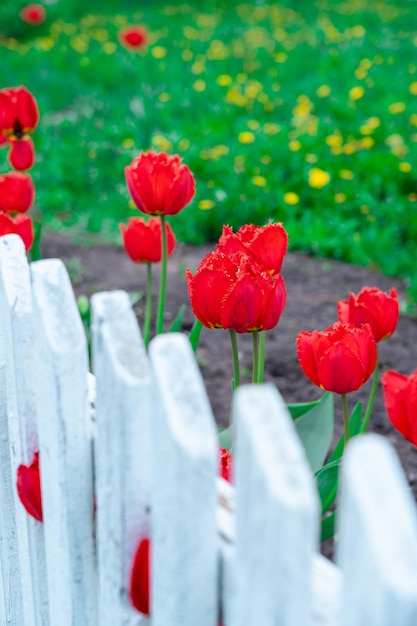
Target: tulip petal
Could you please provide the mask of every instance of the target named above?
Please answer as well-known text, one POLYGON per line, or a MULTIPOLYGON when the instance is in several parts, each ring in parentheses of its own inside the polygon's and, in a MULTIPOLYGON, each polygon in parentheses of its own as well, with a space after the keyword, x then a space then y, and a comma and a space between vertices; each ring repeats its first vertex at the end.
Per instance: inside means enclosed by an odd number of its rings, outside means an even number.
POLYGON ((37 520, 41 522, 43 521, 41 488, 39 464, 39 453, 35 452, 31 465, 27 466, 22 464, 18 466, 17 473, 17 480, 16 485, 19 498, 28 513, 37 520))
POLYGON ((140 541, 135 555, 131 573, 129 591, 130 598, 133 605, 140 613, 150 616, 150 542, 149 538, 145 538, 140 541))

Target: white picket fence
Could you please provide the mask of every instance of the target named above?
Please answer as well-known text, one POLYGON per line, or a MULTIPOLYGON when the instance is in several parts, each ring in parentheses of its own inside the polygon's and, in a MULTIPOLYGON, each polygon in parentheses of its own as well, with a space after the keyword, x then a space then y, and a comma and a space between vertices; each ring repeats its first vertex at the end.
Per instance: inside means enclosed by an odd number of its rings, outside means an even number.
POLYGON ((217 626, 220 615, 224 626, 411 626, 417 625, 417 510, 394 450, 384 439, 369 434, 350 442, 343 468, 336 566, 318 554, 319 502, 300 442, 280 395, 272 385, 241 387, 235 395, 232 415, 235 431, 235 487, 217 477, 217 430, 203 382, 187 338, 180 334, 164 334, 152 340, 148 357, 126 292, 116 291, 93 295, 93 368, 96 385, 95 421, 91 419, 86 341, 68 276, 60 260, 45 260, 28 265, 21 240, 15 234, 0 238, 0 626, 217 626), (148 533, 152 539, 152 618, 143 618, 130 604, 127 590, 134 553, 141 538, 148 533), (30 518, 16 496, 16 470, 20 463, 28 464, 40 449, 44 524, 30 518))

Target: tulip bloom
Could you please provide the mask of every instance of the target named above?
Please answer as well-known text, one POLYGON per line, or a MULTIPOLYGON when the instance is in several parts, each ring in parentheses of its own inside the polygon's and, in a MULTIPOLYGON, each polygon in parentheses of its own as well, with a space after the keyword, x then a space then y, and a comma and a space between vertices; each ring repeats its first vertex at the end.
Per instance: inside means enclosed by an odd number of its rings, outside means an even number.
POLYGON ((383 389, 383 395, 385 407, 389 418, 393 426, 410 442, 417 446, 417 368, 410 376, 406 376, 391 370, 384 373, 381 380, 383 389))
POLYGON ((150 215, 174 215, 180 212, 192 199, 195 193, 195 183, 194 176, 186 165, 182 164, 179 155, 169 155, 163 152, 157 153, 151 150, 143 153, 134 159, 130 165, 125 168, 126 182, 131 196, 138 209, 143 213, 150 215))
POLYGON ((20 170, 28 169, 33 166, 35 158, 35 153, 33 143, 28 135, 36 128, 39 120, 39 112, 36 100, 32 94, 23 86, 15 88, 8 88, 0 90, 0 131, 3 137, 12 145, 8 157, 9 161, 14 168, 20 170))
POLYGON ((43 6, 39 4, 32 3, 27 5, 21 10, 19 14, 22 20, 29 24, 34 25, 38 25, 44 22, 46 18, 46 12, 43 6))
POLYGON ((242 252, 227 255, 217 251, 210 253, 203 259, 194 275, 187 268, 186 275, 189 296, 194 314, 205 327, 231 329, 239 333, 270 329, 276 326, 284 309, 286 301, 285 283, 281 275, 272 276, 250 256, 242 252))
POLYGON ((337 307, 339 321, 343 323, 350 323, 359 327, 365 323, 369 323, 372 329, 376 342, 391 336, 395 330, 399 319, 399 305, 398 296, 395 288, 392 288, 388 295, 376 287, 365 287, 356 295, 350 292, 349 300, 343 300, 338 302, 337 307))
POLYGON ((16 217, 12 218, 3 213, 0 213, 0 236, 11 234, 16 234, 20 236, 24 243, 27 253, 30 249, 34 240, 34 233, 33 224, 31 218, 23 214, 18 214, 16 217))
MULTIPOLYGON (((120 224, 124 247, 129 257, 136 263, 157 263, 161 261, 162 255, 162 238, 161 221, 158 217, 153 217, 147 222, 142 218, 138 217, 130 219, 127 226, 120 224)), ((169 256, 174 251, 176 242, 174 233, 170 225, 165 222, 165 226, 167 237, 167 251, 169 256)))
POLYGON ((317 331, 309 332, 304 331, 300 332, 296 340, 299 363, 306 376, 316 385, 328 391, 344 394, 358 390, 370 377, 375 367, 377 354, 376 345, 370 325, 366 324, 358 328, 350 324, 337 323, 321 332, 317 331))
POLYGON ((136 610, 145 615, 150 616, 150 595, 149 591, 150 585, 150 539, 145 537, 140 541, 135 555, 130 578, 129 593, 132 604, 136 610))
POLYGON ((21 464, 17 469, 17 483, 16 483, 18 495, 24 507, 29 514, 37 520, 41 522, 43 521, 41 488, 39 462, 39 452, 35 452, 32 462, 29 466, 21 464))
POLYGON ((132 51, 136 51, 144 47, 148 42, 148 36, 147 31, 144 26, 136 25, 132 25, 120 30, 118 34, 118 38, 121 44, 132 51))
POLYGON ((0 176, 0 211, 12 214, 17 213, 23 213, 29 210, 34 201, 35 195, 35 187, 32 179, 29 174, 23 174, 19 172, 9 172, 0 176))
POLYGON ((288 235, 281 223, 270 223, 265 226, 259 227, 252 224, 248 224, 241 227, 236 234, 229 226, 223 226, 222 234, 217 245, 217 250, 227 255, 236 252, 241 251, 253 256, 259 264, 263 265, 268 272, 273 275, 279 273, 281 269, 284 257, 287 251, 288 243, 288 235))

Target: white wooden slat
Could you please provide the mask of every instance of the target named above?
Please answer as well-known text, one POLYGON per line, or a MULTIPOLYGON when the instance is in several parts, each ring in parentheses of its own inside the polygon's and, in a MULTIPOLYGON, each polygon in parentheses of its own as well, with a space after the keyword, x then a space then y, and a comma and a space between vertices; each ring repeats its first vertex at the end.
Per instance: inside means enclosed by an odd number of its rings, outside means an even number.
POLYGON ((41 475, 51 624, 62 626, 93 626, 96 622, 96 585, 95 566, 92 444, 90 439, 87 385, 88 360, 85 335, 66 269, 60 260, 52 259, 32 263, 32 272, 34 308, 36 315, 36 347, 40 360, 37 393, 41 475))
MULTIPOLYGON (((4 449, 1 454, 2 478, 1 526, 3 565, 7 595, 8 612, 12 623, 45 626, 49 625, 47 599, 45 549, 42 525, 28 514, 19 500, 16 487, 17 468, 21 464, 30 464, 38 447, 35 394, 37 363, 33 345, 33 327, 30 273, 23 242, 16 234, 0 238, 0 322, 2 330, 5 368, 3 381, 7 424, 1 423, 2 434, 7 434, 9 453, 4 449)), ((2 447, 7 443, 2 437, 2 447)))
POLYGON ((414 626, 417 622, 417 509, 403 471, 390 443, 381 436, 369 434, 354 439, 349 443, 344 460, 338 534, 337 560, 342 570, 344 579, 341 610, 342 626, 414 626))
POLYGON ((150 366, 136 320, 130 304, 128 294, 121 291, 94 294, 92 298, 93 367, 96 378, 96 427, 95 452, 97 510, 97 541, 99 581, 99 599, 98 622, 101 626, 131 626, 142 623, 142 617, 131 604, 128 594, 128 588, 134 556, 141 539, 150 535, 149 509, 150 505, 150 423, 153 405, 153 383, 150 366))
POLYGON ((216 479, 218 459, 216 427, 203 382, 189 340, 183 334, 171 333, 157 336, 150 342, 150 355, 157 386, 153 424, 153 440, 152 539, 153 543, 152 560, 152 626, 217 626, 218 541, 216 527, 217 486, 216 479))
POLYGON ((318 500, 309 466, 284 402, 275 387, 268 385, 249 385, 240 387, 235 393, 232 412, 235 430, 236 536, 234 563, 234 589, 229 605, 225 606, 227 626, 243 626, 257 624, 264 626, 309 626, 311 622, 311 573, 314 553, 318 543, 318 500))

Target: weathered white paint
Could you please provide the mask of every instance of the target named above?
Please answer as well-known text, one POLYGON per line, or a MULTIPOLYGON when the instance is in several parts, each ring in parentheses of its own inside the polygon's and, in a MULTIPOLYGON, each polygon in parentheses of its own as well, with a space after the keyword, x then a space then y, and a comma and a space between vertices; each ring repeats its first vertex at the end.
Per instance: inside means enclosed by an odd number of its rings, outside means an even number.
POLYGON ((337 558, 344 577, 341 612, 343 626, 415 626, 417 622, 417 510, 402 469, 391 445, 380 436, 368 434, 354 439, 349 443, 344 461, 337 558))
POLYGON ((153 580, 152 605, 152 626, 217 626, 218 541, 216 529, 217 475, 217 437, 214 419, 201 376, 188 339, 178 332, 155 337, 150 344, 150 356, 157 385, 153 421, 153 443, 152 536, 153 540, 152 563, 153 580))
POLYGON ((46 570, 44 541, 42 525, 27 514, 18 497, 16 486, 17 468, 21 463, 29 465, 38 447, 35 392, 37 363, 33 345, 33 327, 30 273, 23 242, 16 234, 0 238, 0 323, 2 332, 5 368, 3 372, 1 388, 4 401, 0 428, 3 436, 1 446, 2 484, 0 508, 2 521, 0 526, 1 546, 5 584, 13 590, 14 603, 6 608, 11 624, 46 626, 49 622, 46 588, 46 570), (9 452, 6 448, 8 439, 9 452))
POLYGON ((33 300, 36 317, 36 348, 39 360, 38 375, 38 415, 41 471, 51 625, 68 626, 92 626, 96 624, 96 580, 95 569, 92 448, 89 433, 89 413, 87 389, 88 360, 85 335, 66 269, 60 260, 53 259, 32 263, 33 300))
POLYGON ((142 622, 141 616, 131 605, 128 594, 128 588, 133 560, 140 541, 144 536, 150 537, 150 475, 151 459, 150 422, 152 415, 154 392, 150 366, 136 320, 126 292, 116 291, 93 295, 92 302, 93 368, 96 378, 96 429, 95 452, 97 515, 98 572, 99 578, 98 623, 103 626, 132 626, 142 622))
POLYGON ((239 387, 235 394, 232 413, 235 432, 236 534, 234 564, 234 582, 229 606, 225 606, 227 626, 243 626, 257 624, 264 626, 292 626, 298 625, 311 626, 311 574, 313 554, 318 544, 318 505, 312 477, 305 455, 283 400, 272 385, 239 387))

